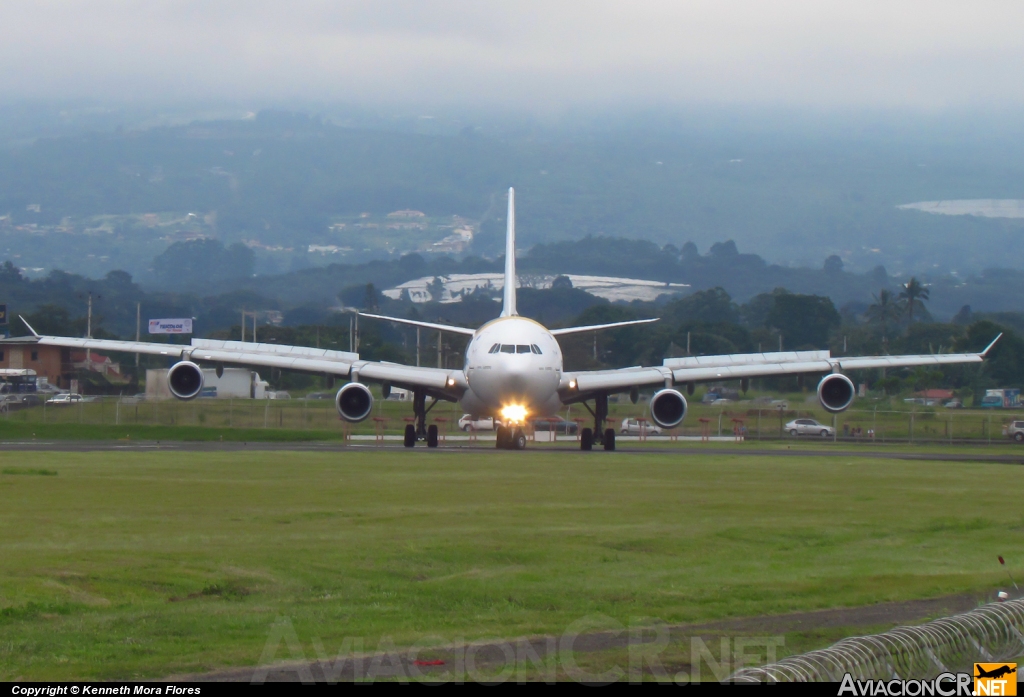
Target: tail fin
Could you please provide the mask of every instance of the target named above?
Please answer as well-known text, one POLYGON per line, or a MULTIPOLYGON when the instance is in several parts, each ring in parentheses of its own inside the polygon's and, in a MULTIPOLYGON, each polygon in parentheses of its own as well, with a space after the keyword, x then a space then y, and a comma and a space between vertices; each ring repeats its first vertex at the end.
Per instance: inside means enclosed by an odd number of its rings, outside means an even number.
POLYGON ((500 317, 517 316, 516 300, 515 227, 514 189, 510 187, 508 193, 508 203, 505 270, 503 300, 503 306, 500 317))

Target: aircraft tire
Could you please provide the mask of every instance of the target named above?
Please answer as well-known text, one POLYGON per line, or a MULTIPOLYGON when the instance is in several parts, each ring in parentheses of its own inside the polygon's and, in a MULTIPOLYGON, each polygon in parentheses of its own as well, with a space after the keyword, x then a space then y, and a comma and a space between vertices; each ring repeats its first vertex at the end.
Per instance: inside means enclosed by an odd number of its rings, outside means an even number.
POLYGON ((438 428, 436 424, 433 424, 428 427, 427 434, 427 444, 428 448, 436 448, 438 445, 438 428))
POLYGON ((498 426, 496 434, 496 448, 501 449, 506 449, 508 446, 509 436, 508 429, 503 426, 498 426))
POLYGON ((604 441, 603 446, 605 451, 615 451, 615 441, 616 435, 614 429, 609 428, 605 432, 604 441))
POLYGON ((525 434, 519 429, 517 429, 513 435, 511 443, 511 448, 517 450, 524 450, 526 446, 527 440, 525 434))
POLYGON ((582 451, 591 451, 593 446, 593 433, 591 428, 584 428, 581 433, 580 438, 580 446, 582 451))
POLYGON ((415 446, 416 436, 415 427, 411 424, 407 424, 404 433, 404 447, 411 448, 415 446))

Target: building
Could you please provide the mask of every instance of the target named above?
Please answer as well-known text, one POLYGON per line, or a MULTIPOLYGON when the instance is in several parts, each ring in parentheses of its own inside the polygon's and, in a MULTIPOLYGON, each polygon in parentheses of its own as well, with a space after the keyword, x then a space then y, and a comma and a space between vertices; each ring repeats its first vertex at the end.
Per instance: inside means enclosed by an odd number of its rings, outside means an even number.
POLYGON ((73 366, 71 357, 72 349, 52 346, 38 345, 37 337, 13 337, 9 338, 0 338, 0 368, 27 369, 35 370, 40 381, 44 378, 51 384, 67 389, 71 380, 77 377, 77 372, 73 366))

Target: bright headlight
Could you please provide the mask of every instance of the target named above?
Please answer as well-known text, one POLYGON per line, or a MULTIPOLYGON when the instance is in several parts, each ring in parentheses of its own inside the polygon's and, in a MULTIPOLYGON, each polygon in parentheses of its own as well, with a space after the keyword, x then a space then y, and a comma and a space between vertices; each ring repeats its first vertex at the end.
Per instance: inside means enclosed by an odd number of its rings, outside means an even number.
POLYGON ((521 405, 507 405, 501 409, 501 415, 504 421, 518 424, 523 422, 526 418, 527 412, 526 408, 521 405))

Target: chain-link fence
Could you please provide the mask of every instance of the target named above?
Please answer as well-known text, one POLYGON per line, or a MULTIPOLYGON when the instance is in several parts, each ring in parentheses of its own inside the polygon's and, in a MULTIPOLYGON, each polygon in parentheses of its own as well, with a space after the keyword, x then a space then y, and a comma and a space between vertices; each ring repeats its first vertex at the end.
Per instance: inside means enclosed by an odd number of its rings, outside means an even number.
POLYGON ((1000 603, 993 603, 962 614, 939 619, 917 626, 904 626, 879 634, 845 639, 828 648, 790 657, 762 667, 740 669, 729 678, 735 682, 782 682, 841 681, 846 673, 857 680, 930 679, 947 672, 973 672, 973 663, 1006 661, 1024 655, 1024 600, 1018 599, 1000 603))

